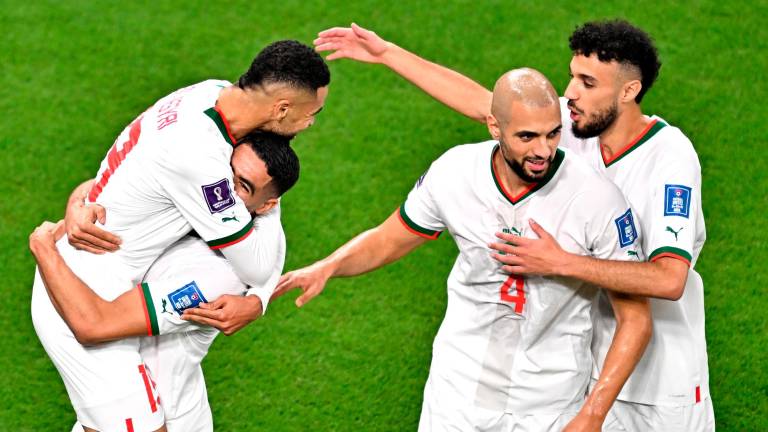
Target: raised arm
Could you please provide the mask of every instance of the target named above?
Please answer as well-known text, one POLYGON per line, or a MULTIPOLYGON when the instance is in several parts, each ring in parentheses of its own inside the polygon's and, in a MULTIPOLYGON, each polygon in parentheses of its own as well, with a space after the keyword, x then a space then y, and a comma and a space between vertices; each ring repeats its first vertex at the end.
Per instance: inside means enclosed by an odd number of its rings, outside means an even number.
POLYGON ((111 302, 103 299, 74 274, 64 261, 55 245, 56 237, 62 235, 62 221, 55 225, 46 221, 32 233, 29 240, 29 246, 37 262, 40 275, 55 307, 81 344, 88 345, 133 336, 146 335, 146 326, 145 317, 141 305, 141 294, 137 288, 131 289, 111 302))
POLYGON ((349 28, 337 27, 320 32, 314 43, 317 51, 333 51, 327 58, 331 60, 347 58, 364 62, 383 64, 445 105, 470 118, 483 123, 490 112, 492 92, 460 73, 424 59, 390 42, 384 40, 372 31, 363 28, 353 23, 349 28))
POLYGON ((647 299, 635 296, 628 296, 620 294, 608 293, 616 319, 616 326, 613 339, 598 380, 585 402, 579 413, 564 430, 598 430, 604 421, 607 414, 624 384, 640 359, 650 339, 652 331, 652 325, 650 309, 647 299))
POLYGON ((294 288, 301 288, 303 293, 296 301, 296 306, 301 307, 322 292, 328 280, 333 277, 346 277, 360 275, 371 271, 395 261, 427 241, 427 239, 409 231, 401 221, 397 210, 380 225, 357 236, 343 245, 327 257, 307 267, 287 273, 281 277, 274 295, 276 297, 294 288))

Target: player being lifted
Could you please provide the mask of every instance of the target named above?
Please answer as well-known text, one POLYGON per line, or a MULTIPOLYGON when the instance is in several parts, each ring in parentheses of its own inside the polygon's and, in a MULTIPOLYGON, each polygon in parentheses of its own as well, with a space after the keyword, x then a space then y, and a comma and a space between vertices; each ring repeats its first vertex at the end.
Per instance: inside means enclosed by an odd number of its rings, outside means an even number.
MULTIPOLYGON (((710 397, 705 333, 703 282, 694 267, 706 237, 701 202, 701 169, 695 150, 685 135, 660 117, 643 115, 640 102, 657 77, 660 66, 656 49, 647 33, 624 21, 588 22, 575 30, 568 41, 573 54, 570 64, 571 80, 561 100, 563 131, 561 145, 584 157, 591 165, 618 185, 636 213, 643 233, 642 247, 650 262, 632 264, 598 260, 566 253, 552 236, 532 222, 532 229, 542 240, 532 240, 501 233, 500 238, 512 246, 500 242, 492 246, 506 255, 497 255, 507 271, 522 275, 564 276, 592 283, 613 291, 649 297, 654 321, 653 336, 645 354, 619 396, 606 423, 606 430, 651 431, 714 431, 714 414, 710 397)), ((351 28, 336 28, 321 32, 315 43, 318 50, 333 50, 328 59, 347 58, 385 65, 446 105, 471 118, 482 122, 490 114, 492 93, 461 74, 421 58, 353 24, 351 28)), ((596 332, 593 347, 600 371, 611 341, 614 319, 603 300, 595 320, 596 332)))
MULTIPOLYGON (((78 279, 62 259, 54 244, 55 238, 54 225, 49 223, 38 228, 30 237, 30 247, 38 263, 41 276, 56 308, 79 342, 91 345, 134 336, 142 336, 140 352, 145 365, 154 374, 158 399, 162 401, 167 429, 172 432, 213 431, 213 423, 201 363, 218 332, 213 328, 182 320, 179 314, 201 301, 213 301, 221 295, 244 295, 247 287, 237 277, 228 261, 218 252, 211 250, 200 238, 190 235, 173 244, 151 266, 141 285, 127 291, 111 302, 104 300, 78 279)), ((248 207, 260 209, 269 202, 274 201, 294 185, 299 175, 298 159, 285 138, 271 133, 250 133, 233 152, 232 165, 235 176, 252 185, 254 193, 249 194, 242 188, 236 187, 236 193, 248 207)), ((254 216, 258 222, 260 239, 258 246, 261 255, 276 254, 275 266, 266 285, 275 286, 282 270, 285 254, 285 239, 280 221, 280 209, 278 205, 264 213, 257 210, 254 216)), ((36 296, 46 296, 45 292, 35 291, 36 296)), ((49 314, 56 315, 56 311, 50 309, 49 314)))
MULTIPOLYGON (((236 142, 254 129, 263 129, 290 136, 312 125, 315 115, 323 108, 330 77, 325 61, 310 48, 294 41, 279 41, 262 50, 236 84, 218 80, 205 81, 179 90, 161 99, 130 124, 118 138, 103 161, 95 182, 88 195, 88 201, 106 208, 108 216, 104 228, 122 238, 121 249, 115 253, 98 255, 76 250, 63 239, 57 245, 63 259, 82 280, 104 299, 113 300, 131 286, 141 281, 153 261, 170 245, 194 229, 211 248, 219 250, 228 259, 239 278, 251 287, 246 298, 235 297, 252 321, 266 308, 273 287, 264 286, 275 267, 276 253, 258 255, 259 225, 252 223, 250 213, 269 210, 276 202, 265 203, 263 208, 248 208, 232 189, 241 188, 252 194, 252 185, 233 177, 230 161, 236 142)), ((59 318, 50 316, 51 308, 47 296, 37 296, 41 301, 32 303, 32 314, 38 336, 61 374, 79 421, 86 427, 99 430, 124 429, 129 420, 137 430, 157 430, 163 425, 162 405, 147 405, 146 377, 138 349, 138 340, 128 338, 84 350, 59 318)), ((44 290, 40 279, 36 278, 35 290, 44 290)))
POLYGON ((326 258, 306 268, 282 276, 276 295, 298 286, 305 292, 296 302, 302 305, 321 292, 329 278, 359 275, 394 261, 447 229, 456 241, 460 253, 448 279, 448 302, 446 314, 434 342, 432 362, 425 389, 419 431, 466 430, 592 430, 599 428, 618 392, 639 359, 650 336, 651 322, 646 299, 619 294, 609 294, 618 323, 602 375, 585 401, 592 366, 590 310, 599 289, 574 279, 511 276, 489 253, 488 245, 501 230, 532 236, 526 221, 535 217, 572 253, 606 259, 630 259, 628 252, 641 253, 631 210, 617 187, 567 152, 557 148, 562 126, 557 95, 545 77, 536 71, 525 69, 508 72, 497 81, 487 127, 495 141, 454 147, 436 160, 416 184, 403 205, 382 224, 354 238, 326 258))

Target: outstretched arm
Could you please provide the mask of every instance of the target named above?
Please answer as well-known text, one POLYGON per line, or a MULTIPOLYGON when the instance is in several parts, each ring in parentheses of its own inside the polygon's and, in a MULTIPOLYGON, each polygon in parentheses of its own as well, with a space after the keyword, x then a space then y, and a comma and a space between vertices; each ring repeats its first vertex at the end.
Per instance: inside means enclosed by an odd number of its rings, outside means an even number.
POLYGON ((94 344, 133 336, 146 335, 146 325, 142 305, 141 295, 138 288, 131 289, 111 302, 103 299, 74 274, 60 255, 55 245, 56 238, 63 235, 63 220, 56 224, 45 222, 30 235, 29 246, 38 264, 39 272, 54 305, 79 342, 85 345, 94 344))
POLYGON ((531 228, 541 238, 537 239, 529 239, 502 233, 496 235, 504 242, 491 243, 490 248, 505 254, 494 254, 494 258, 504 264, 504 270, 514 274, 569 277, 593 284, 613 292, 672 300, 677 300, 683 295, 688 273, 688 263, 672 257, 661 257, 651 262, 639 262, 606 260, 572 254, 562 249, 552 235, 548 233, 534 221, 530 221, 531 228))
POLYGON ((608 412, 626 381, 639 361, 650 339, 652 331, 652 324, 649 303, 644 298, 613 293, 608 294, 616 319, 616 326, 613 339, 605 360, 600 376, 596 384, 579 413, 563 431, 591 430, 599 430, 608 412))
POLYGON ((296 301, 296 306, 301 307, 322 292, 328 279, 332 277, 344 277, 360 275, 371 271, 397 260, 425 242, 427 240, 411 232, 401 222, 397 210, 380 225, 357 236, 339 248, 329 256, 307 267, 287 273, 282 276, 273 297, 279 296, 294 288, 301 288, 303 293, 296 301))
POLYGON ((490 112, 492 93, 478 83, 459 73, 440 65, 424 59, 390 42, 384 40, 372 31, 363 28, 353 23, 349 28, 337 27, 320 32, 314 43, 317 51, 334 51, 328 56, 329 60, 347 58, 365 62, 383 64, 445 105, 470 118, 483 123, 490 112))

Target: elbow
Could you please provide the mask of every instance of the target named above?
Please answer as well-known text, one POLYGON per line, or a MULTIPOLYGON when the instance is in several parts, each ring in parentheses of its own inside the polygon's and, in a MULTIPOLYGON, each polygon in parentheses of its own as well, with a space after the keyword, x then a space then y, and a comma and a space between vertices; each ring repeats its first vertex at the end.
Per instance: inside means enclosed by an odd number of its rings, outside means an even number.
POLYGON ((75 338, 81 345, 85 346, 96 345, 106 341, 99 330, 99 324, 82 324, 73 326, 71 328, 75 338))
POLYGON ((672 280, 670 277, 670 280, 666 281, 659 297, 666 300, 676 301, 680 299, 684 293, 685 283, 678 280, 672 280))

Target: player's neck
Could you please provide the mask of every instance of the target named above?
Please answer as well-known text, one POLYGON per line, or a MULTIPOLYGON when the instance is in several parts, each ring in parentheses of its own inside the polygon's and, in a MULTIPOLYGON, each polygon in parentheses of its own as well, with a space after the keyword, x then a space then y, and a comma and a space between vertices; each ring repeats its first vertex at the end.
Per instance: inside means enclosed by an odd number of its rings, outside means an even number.
POLYGON ((639 105, 633 104, 623 110, 612 125, 599 136, 600 147, 604 157, 609 159, 624 149, 645 130, 648 125, 652 120, 644 115, 641 110, 639 105))
POLYGON ((530 189, 533 183, 525 182, 510 168, 499 149, 496 150, 493 159, 494 169, 498 175, 498 179, 502 183, 503 189, 507 191, 513 197, 517 196, 530 189))
POLYGON ((217 106, 227 120, 230 131, 235 139, 239 140, 252 131, 262 126, 268 122, 270 117, 269 104, 265 107, 260 104, 256 103, 242 90, 235 86, 231 86, 222 90, 217 101, 217 106))

